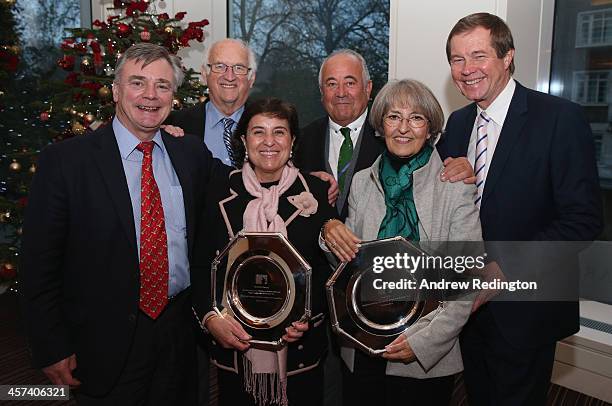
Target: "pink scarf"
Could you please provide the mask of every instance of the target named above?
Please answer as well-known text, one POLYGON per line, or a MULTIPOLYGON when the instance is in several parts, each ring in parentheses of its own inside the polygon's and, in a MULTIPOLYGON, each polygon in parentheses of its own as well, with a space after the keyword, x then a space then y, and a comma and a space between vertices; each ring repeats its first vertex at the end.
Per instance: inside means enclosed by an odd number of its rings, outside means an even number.
MULTIPOLYGON (((244 231, 263 232, 280 232, 287 238, 287 231, 285 222, 278 214, 278 205, 280 196, 294 183, 298 175, 299 170, 288 163, 284 168, 278 185, 273 185, 269 189, 262 187, 249 163, 245 163, 242 169, 243 182, 247 191, 256 198, 248 203, 243 216, 243 227, 244 231)), ((244 389, 253 396, 257 404, 263 405, 269 402, 284 406, 288 406, 287 389, 287 346, 276 352, 251 348, 243 355, 244 377, 244 389)))

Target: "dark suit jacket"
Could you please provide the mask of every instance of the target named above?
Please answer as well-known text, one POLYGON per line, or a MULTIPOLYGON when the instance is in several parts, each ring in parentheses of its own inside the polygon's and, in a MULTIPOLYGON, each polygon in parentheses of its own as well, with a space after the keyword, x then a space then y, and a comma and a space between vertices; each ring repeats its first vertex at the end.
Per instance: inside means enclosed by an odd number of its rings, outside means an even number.
MULTIPOLYGON (((139 260, 131 201, 118 147, 112 127, 109 125, 90 134, 48 146, 40 155, 37 172, 32 182, 24 225, 21 273, 21 287, 26 328, 35 365, 43 368, 75 353, 77 360, 76 378, 81 380, 83 393, 102 395, 111 389, 124 365, 132 340, 137 317, 139 298, 139 260)), ((196 211, 203 205, 204 191, 211 173, 213 158, 196 137, 174 138, 162 131, 162 138, 182 187, 185 208, 189 256, 193 253, 196 211)))
MULTIPOLYGON (((330 172, 328 161, 328 135, 329 131, 328 124, 328 117, 326 116, 314 121, 302 129, 298 147, 295 158, 296 163, 303 172, 322 171, 330 172)), ((375 136, 375 132, 369 123, 369 115, 361 132, 361 142, 355 164, 352 171, 347 174, 346 185, 349 185, 345 194, 347 197, 350 191, 350 186, 353 174, 372 165, 376 159, 383 151, 385 147, 384 140, 375 136)), ((343 221, 348 215, 348 204, 343 204, 340 211, 340 217, 343 221)))
MULTIPOLYGON (((336 217, 336 213, 327 200, 328 184, 306 173, 304 177, 310 191, 318 202, 318 208, 316 213, 308 217, 297 215, 287 226, 288 239, 312 267, 312 300, 311 305, 313 319, 310 324, 310 328, 301 339, 294 343, 288 344, 288 372, 302 372, 311 368, 319 362, 325 352, 327 340, 322 316, 327 313, 324 286, 332 271, 318 243, 319 231, 326 220, 336 217)), ((247 205, 254 198, 246 191, 240 171, 234 171, 230 177, 216 177, 211 183, 205 211, 200 222, 206 226, 197 229, 205 233, 204 238, 198 238, 198 245, 192 268, 192 282, 194 309, 200 319, 212 309, 211 297, 210 264, 220 250, 224 248, 232 237, 243 229, 243 215, 247 205), (227 226, 224 216, 226 216, 231 228, 227 226)), ((298 211, 289 201, 286 197, 298 195, 306 189, 299 178, 279 198, 278 214, 286 221, 298 211)), ((236 362, 241 362, 233 350, 225 350, 214 344, 211 348, 211 354, 216 363, 226 369, 236 370, 236 362)), ((219 275, 217 280, 224 280, 219 275)))
MULTIPOLYGON (((602 211, 592 133, 580 106, 565 100, 525 88, 517 82, 516 87, 488 173, 481 205, 480 214, 484 241, 590 241, 597 237, 602 227, 602 211)), ((519 347, 527 347, 557 340, 578 331, 578 302, 520 303, 491 302, 489 306, 502 333, 507 340, 519 347)), ((450 114, 444 137, 437 146, 442 158, 466 156, 470 137, 478 109, 474 103, 450 114)), ((574 277, 578 267, 577 256, 572 256, 574 277)))
POLYGON ((180 127, 183 129, 186 134, 191 134, 196 136, 203 140, 205 135, 206 104, 208 100, 203 103, 198 103, 191 107, 171 112, 165 123, 180 127))

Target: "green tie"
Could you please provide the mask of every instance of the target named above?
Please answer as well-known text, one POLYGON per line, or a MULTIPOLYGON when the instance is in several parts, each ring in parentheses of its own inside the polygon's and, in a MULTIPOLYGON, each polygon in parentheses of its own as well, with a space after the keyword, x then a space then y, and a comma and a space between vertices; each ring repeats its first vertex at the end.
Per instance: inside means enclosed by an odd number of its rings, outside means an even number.
POLYGON ((337 171, 338 175, 338 181, 339 187, 341 194, 344 190, 344 185, 346 177, 347 172, 350 165, 353 152, 353 144, 350 135, 351 130, 346 127, 342 127, 340 131, 344 138, 344 140, 341 146, 339 155, 337 171))

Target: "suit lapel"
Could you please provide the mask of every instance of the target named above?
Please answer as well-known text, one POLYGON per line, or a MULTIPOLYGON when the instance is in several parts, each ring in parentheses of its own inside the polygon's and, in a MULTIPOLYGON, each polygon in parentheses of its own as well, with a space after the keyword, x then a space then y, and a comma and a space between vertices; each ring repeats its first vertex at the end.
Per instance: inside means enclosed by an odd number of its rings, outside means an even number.
POLYGON ((94 144, 98 150, 94 155, 93 159, 96 162, 114 205, 124 231, 135 253, 138 258, 133 210, 121 157, 119 150, 111 123, 101 130, 91 135, 94 139, 94 144))
POLYGON ((195 203, 193 181, 191 173, 188 166, 190 163, 186 158, 186 154, 184 150, 184 143, 162 131, 162 139, 180 183, 182 191, 185 214, 186 218, 187 236, 189 252, 192 252, 192 246, 194 239, 195 213, 195 203))
POLYGON ((523 127, 527 119, 527 94, 523 87, 517 82, 515 92, 512 98, 504 124, 498 141, 487 177, 485 185, 482 204, 484 204, 499 179, 510 154, 520 136, 523 127))

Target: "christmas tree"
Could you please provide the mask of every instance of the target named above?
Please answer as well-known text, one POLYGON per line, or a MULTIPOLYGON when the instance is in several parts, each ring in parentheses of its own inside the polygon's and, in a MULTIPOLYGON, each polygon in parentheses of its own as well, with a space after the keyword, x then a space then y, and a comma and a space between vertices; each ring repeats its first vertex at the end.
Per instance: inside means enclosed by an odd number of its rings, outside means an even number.
MULTIPOLYGON (((174 53, 190 44, 192 40, 202 42, 204 38, 203 27, 209 24, 207 20, 184 23, 185 12, 180 12, 171 18, 167 13, 156 14, 154 0, 125 1, 115 0, 109 16, 105 21, 94 20, 92 29, 74 27, 60 45, 62 54, 56 65, 65 72, 61 81, 51 79, 52 73, 35 78, 20 75, 19 42, 14 20, 15 0, 0 0, 0 55, 0 137, 3 153, 0 158, 0 294, 7 286, 14 288, 18 264, 19 243, 24 209, 27 204, 28 187, 36 168, 36 156, 45 145, 62 139, 80 135, 110 121, 114 112, 111 87, 114 76, 114 67, 120 55, 131 45, 138 42, 149 42, 164 46, 174 53)), ((185 71, 185 81, 178 90, 174 102, 175 109, 204 99, 205 87, 200 83, 197 71, 190 69, 185 71)))

